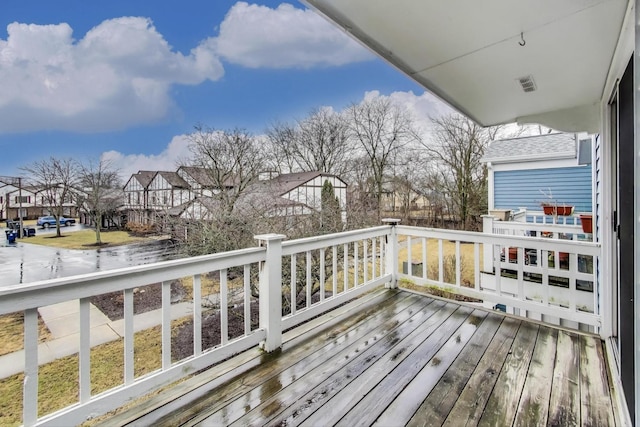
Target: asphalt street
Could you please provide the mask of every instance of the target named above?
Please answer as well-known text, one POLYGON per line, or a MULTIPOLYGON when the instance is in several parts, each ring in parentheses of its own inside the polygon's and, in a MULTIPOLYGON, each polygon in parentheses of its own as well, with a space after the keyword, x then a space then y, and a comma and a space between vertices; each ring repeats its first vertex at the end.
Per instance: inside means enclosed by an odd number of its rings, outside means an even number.
MULTIPOLYGON (((26 243, 28 238, 18 240, 18 243, 9 245, 5 239, 0 240, 0 285, 12 285, 69 276, 150 263, 169 259, 175 255, 175 249, 165 241, 98 249, 77 250, 61 249, 26 243)), ((51 232, 38 229, 37 234, 51 232)), ((81 226, 74 226, 76 230, 81 226)))

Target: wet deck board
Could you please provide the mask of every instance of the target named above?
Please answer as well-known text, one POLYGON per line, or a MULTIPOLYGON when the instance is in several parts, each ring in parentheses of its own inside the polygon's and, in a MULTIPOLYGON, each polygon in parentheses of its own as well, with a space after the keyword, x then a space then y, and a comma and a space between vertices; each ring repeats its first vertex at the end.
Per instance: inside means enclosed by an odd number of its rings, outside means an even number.
POLYGON ((320 318, 302 334, 286 343, 279 354, 258 356, 250 360, 251 369, 226 370, 222 380, 211 377, 199 383, 192 395, 183 391, 172 401, 170 389, 156 405, 156 412, 163 413, 170 407, 171 412, 154 418, 150 403, 143 407, 148 413, 131 422, 139 424, 170 425, 404 425, 416 426, 461 425, 615 425, 613 410, 601 341, 597 337, 565 331, 492 312, 401 291, 386 297, 375 296, 356 311, 343 311, 340 316, 328 316, 326 329, 320 318))

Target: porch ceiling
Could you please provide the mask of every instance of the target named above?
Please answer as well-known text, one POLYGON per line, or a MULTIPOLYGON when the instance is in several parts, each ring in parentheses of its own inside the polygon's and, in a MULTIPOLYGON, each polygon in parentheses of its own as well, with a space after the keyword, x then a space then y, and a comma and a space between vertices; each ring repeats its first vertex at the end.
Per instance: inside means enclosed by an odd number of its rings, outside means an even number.
POLYGON ((549 0, 492 0, 480 2, 453 0, 447 2, 428 0, 418 2, 411 0, 398 0, 391 2, 372 2, 368 0, 304 0, 310 5, 423 86, 466 115, 483 125, 532 120, 532 116, 562 112, 565 130, 570 130, 594 117, 592 107, 601 100, 606 79, 629 0, 579 0, 568 2, 549 0), (526 94, 517 79, 532 75, 537 89, 526 94))

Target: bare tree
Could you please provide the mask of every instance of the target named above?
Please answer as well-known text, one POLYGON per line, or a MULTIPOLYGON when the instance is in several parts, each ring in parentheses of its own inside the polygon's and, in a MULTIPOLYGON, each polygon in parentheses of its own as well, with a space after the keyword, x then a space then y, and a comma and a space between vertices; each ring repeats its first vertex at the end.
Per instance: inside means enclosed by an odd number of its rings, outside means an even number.
POLYGON ((371 174, 370 188, 377 203, 378 208, 378 220, 380 217, 380 204, 383 191, 384 180, 389 168, 393 164, 394 155, 408 145, 421 140, 414 125, 412 117, 409 111, 394 103, 389 98, 377 97, 366 99, 359 104, 353 104, 347 109, 349 132, 350 136, 365 154, 368 161, 371 174))
POLYGON ((120 187, 119 171, 113 168, 111 163, 107 160, 101 159, 97 161, 90 160, 85 164, 79 164, 78 168, 79 172, 79 184, 81 191, 78 192, 79 205, 83 207, 95 225, 96 245, 102 245, 100 230, 102 225, 104 215, 116 209, 120 206, 122 197, 120 187))
POLYGON ((444 194, 451 207, 452 212, 457 216, 463 229, 468 229, 471 225, 473 218, 487 211, 487 175, 486 166, 482 164, 481 160, 489 143, 502 130, 501 126, 488 127, 484 128, 464 116, 454 114, 432 119, 434 128, 432 141, 422 144, 436 164, 436 176, 432 178, 432 182, 438 184, 439 188, 433 188, 433 190, 444 194))
POLYGON ((43 204, 49 206, 51 210, 51 214, 56 218, 56 236, 61 237, 59 218, 63 216, 64 205, 73 202, 75 197, 75 190, 78 180, 78 171, 76 163, 71 159, 66 158, 62 159, 54 157, 45 160, 37 161, 28 166, 24 166, 19 169, 28 174, 27 179, 31 184, 35 186, 40 190, 43 204))
POLYGON ((230 131, 222 131, 198 126, 190 136, 192 156, 191 161, 192 165, 202 167, 215 189, 214 198, 219 201, 221 207, 227 214, 231 213, 236 202, 264 168, 264 158, 259 141, 252 134, 240 129, 234 129, 230 131))
POLYGON ((267 132, 271 144, 274 150, 276 166, 284 165, 288 171, 319 171, 337 175, 341 175, 346 171, 348 166, 347 159, 352 155, 353 145, 348 137, 348 128, 344 115, 336 112, 329 108, 325 107, 313 110, 307 117, 299 121, 295 125, 283 124, 273 125, 267 132))

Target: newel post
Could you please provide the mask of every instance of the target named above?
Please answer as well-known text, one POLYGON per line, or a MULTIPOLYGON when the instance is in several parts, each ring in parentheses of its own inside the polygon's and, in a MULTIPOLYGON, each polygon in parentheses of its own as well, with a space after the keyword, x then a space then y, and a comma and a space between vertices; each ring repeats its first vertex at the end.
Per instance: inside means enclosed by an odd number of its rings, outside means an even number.
POLYGON ((396 226, 400 223, 401 219, 389 218, 383 218, 381 222, 392 227, 390 233, 387 237, 385 252, 385 274, 391 275, 391 282, 384 286, 393 289, 398 288, 398 274, 399 266, 398 261, 399 249, 397 231, 396 226))
POLYGON ((282 241, 286 236, 277 234, 254 235, 255 239, 259 241, 259 246, 266 247, 266 260, 259 265, 259 327, 266 330, 266 337, 265 341, 261 343, 261 347, 267 352, 271 352, 279 348, 282 342, 282 326, 281 322, 282 312, 282 241))
MULTIPOLYGON (((493 271, 494 256, 493 251, 493 246, 485 243, 483 246, 483 271, 488 272, 493 271)), ((495 217, 491 215, 481 215, 483 222, 483 233, 488 234, 493 234, 493 229, 495 217)))

